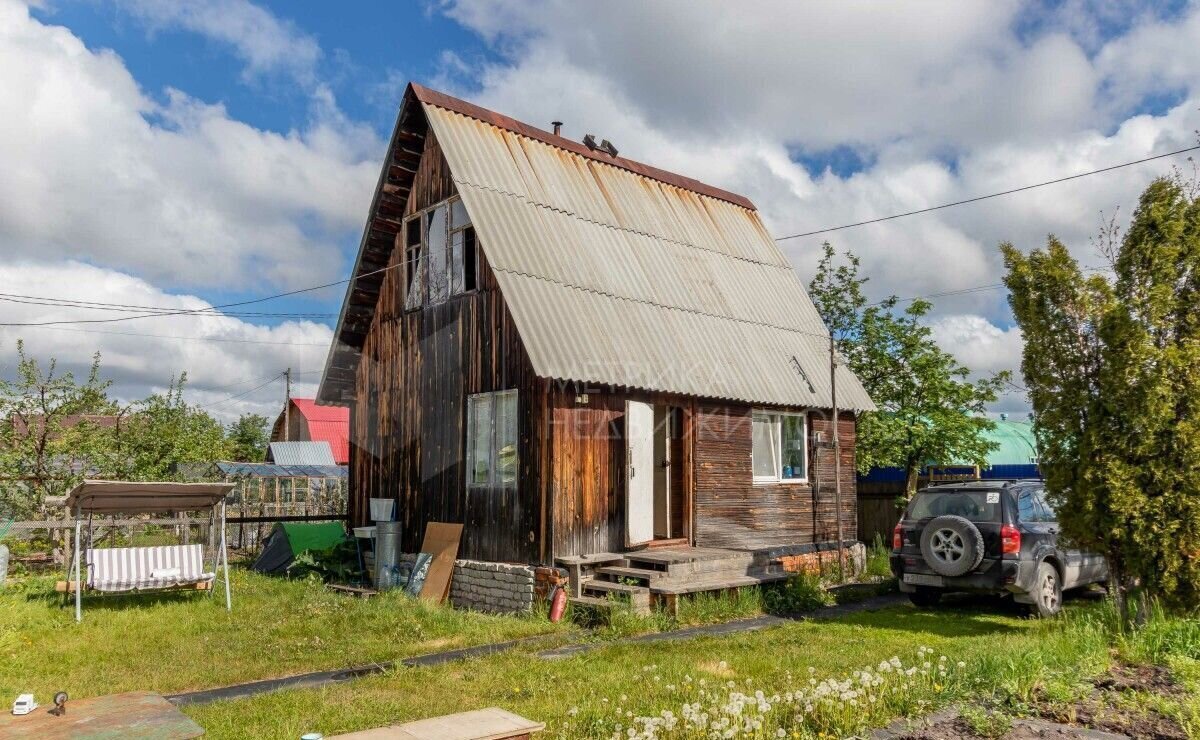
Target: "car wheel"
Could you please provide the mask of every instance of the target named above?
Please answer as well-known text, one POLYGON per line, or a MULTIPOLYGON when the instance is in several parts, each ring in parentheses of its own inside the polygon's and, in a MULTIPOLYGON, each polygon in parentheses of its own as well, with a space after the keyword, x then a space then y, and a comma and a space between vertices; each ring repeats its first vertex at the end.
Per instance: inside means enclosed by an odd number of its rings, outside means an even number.
POLYGON ((1062 586, 1060 577, 1056 568, 1050 562, 1041 562, 1038 567, 1034 588, 1031 594, 1033 601, 1030 609, 1033 616, 1045 618, 1053 617, 1059 614, 1062 608, 1062 586))
POLYGON ((980 530, 969 520, 963 517, 954 515, 944 515, 935 518, 925 526, 920 539, 921 553, 927 565, 938 574, 948 577, 962 576, 976 568, 983 559, 984 543, 980 530))
POLYGON ((915 606, 923 608, 930 608, 936 606, 940 601, 942 594, 942 590, 921 587, 917 587, 916 591, 909 593, 910 600, 915 606))

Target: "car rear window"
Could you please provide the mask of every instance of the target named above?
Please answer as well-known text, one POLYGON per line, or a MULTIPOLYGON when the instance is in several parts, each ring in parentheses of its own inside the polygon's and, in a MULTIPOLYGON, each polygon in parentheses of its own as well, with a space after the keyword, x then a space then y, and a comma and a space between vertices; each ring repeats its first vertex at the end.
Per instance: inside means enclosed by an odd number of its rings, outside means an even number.
POLYGON ((905 519, 920 520, 945 515, 954 515, 961 516, 973 522, 995 522, 1001 519, 1000 495, 998 491, 969 491, 919 492, 909 504, 905 519))

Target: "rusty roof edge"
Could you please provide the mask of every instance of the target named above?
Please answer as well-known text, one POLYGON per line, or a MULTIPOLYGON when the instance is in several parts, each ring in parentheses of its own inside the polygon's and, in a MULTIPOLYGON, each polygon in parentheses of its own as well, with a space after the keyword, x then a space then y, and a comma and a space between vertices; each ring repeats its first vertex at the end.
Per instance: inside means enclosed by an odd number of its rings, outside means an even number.
POLYGON ((563 149, 601 163, 608 164, 663 183, 728 202, 755 212, 755 205, 744 196, 711 186, 697 180, 661 169, 630 159, 599 154, 581 143, 551 133, 496 112, 412 82, 408 85, 419 101, 466 116, 557 148, 563 149))

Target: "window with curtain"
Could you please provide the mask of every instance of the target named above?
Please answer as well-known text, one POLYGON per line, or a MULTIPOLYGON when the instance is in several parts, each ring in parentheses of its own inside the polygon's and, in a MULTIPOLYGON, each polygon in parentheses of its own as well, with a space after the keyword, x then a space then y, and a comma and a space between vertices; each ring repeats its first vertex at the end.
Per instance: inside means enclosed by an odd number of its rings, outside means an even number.
POLYGON ((515 486, 518 472, 518 455, 517 390, 503 391, 470 395, 467 399, 467 425, 466 448, 467 478, 468 486, 495 488, 515 486))
POLYGON ((754 482, 807 482, 807 418, 805 414, 795 413, 755 411, 752 420, 752 461, 754 482))

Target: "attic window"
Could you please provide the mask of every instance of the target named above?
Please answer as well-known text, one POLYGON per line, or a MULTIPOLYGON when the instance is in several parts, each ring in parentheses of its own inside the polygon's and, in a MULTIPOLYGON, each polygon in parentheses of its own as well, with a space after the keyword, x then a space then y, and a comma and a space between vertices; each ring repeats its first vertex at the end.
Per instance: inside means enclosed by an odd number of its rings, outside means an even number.
POLYGON ((460 199, 455 197, 438 203, 411 216, 405 222, 405 259, 407 280, 406 311, 441 303, 455 296, 478 289, 475 233, 465 208, 460 199))

